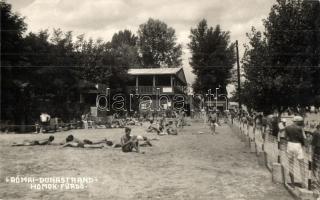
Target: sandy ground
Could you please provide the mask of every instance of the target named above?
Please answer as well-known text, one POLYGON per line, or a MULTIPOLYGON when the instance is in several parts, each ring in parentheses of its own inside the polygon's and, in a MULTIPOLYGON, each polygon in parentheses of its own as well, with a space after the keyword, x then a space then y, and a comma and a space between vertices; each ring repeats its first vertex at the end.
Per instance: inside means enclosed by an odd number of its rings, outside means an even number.
MULTIPOLYGON (((201 123, 193 123, 193 125, 181 129, 178 136, 162 136, 159 141, 153 141, 154 146, 141 148, 146 154, 124 153, 119 149, 106 148, 98 149, 63 148, 55 146, 13 147, 9 145, 14 141, 21 141, 25 139, 47 138, 49 134, 0 134, 0 199, 44 199, 126 199, 179 199, 256 200, 282 200, 293 199, 291 195, 286 191, 282 185, 276 185, 271 182, 271 174, 264 168, 258 166, 256 156, 252 154, 232 131, 229 126, 225 124, 218 128, 219 135, 210 135, 207 128, 201 123), (83 190, 40 190, 30 189, 30 184, 24 183, 7 183, 4 178, 18 175, 26 177, 92 177, 97 178, 83 190), (201 130, 204 134, 198 134, 201 130)), ((123 129, 97 129, 95 130, 75 130, 53 134, 58 142, 62 142, 67 135, 72 134, 81 139, 101 139, 106 138, 118 141, 123 133, 123 129)), ((133 134, 139 134, 156 138, 156 134, 144 133, 144 127, 133 127, 133 134)))

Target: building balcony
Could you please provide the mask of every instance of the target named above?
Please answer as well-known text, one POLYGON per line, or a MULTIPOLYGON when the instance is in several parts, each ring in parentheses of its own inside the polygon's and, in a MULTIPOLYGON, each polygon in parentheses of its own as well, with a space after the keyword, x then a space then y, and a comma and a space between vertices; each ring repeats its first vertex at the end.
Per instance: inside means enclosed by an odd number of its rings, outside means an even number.
POLYGON ((127 89, 129 93, 136 93, 146 95, 154 95, 158 93, 161 94, 185 94, 185 87, 183 86, 172 86, 174 87, 168 86, 137 86, 139 87, 133 86, 128 86, 127 89))

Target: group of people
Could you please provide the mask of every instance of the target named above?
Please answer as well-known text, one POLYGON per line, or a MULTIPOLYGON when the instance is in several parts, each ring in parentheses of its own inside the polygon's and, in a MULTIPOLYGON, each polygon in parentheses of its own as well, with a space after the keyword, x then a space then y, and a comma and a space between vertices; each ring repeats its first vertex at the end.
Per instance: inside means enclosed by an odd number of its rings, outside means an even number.
POLYGON ((314 126, 315 130, 311 132, 306 130, 305 129, 304 117, 297 113, 287 116, 287 119, 279 116, 277 114, 266 116, 261 113, 254 112, 251 116, 247 113, 240 115, 240 121, 243 126, 248 125, 252 125, 256 129, 261 129, 262 134, 262 138, 266 139, 265 138, 266 133, 268 133, 276 138, 280 145, 280 149, 286 153, 289 163, 289 175, 292 187, 298 185, 301 187, 306 187, 305 185, 297 184, 295 181, 294 171, 296 170, 295 164, 297 160, 300 170, 300 176, 301 178, 305 177, 305 170, 306 166, 305 161, 306 155, 304 155, 304 147, 310 147, 313 159, 313 171, 315 172, 319 170, 320 160, 320 123, 314 126), (287 120, 290 119, 290 122, 287 120))
MULTIPOLYGON (((131 152, 135 150, 136 152, 140 152, 139 146, 152 146, 151 140, 157 140, 155 139, 149 139, 148 137, 139 135, 132 135, 131 132, 131 128, 127 127, 125 129, 125 133, 121 138, 120 143, 116 143, 116 145, 113 141, 106 139, 102 139, 97 141, 93 141, 86 139, 81 140, 72 135, 68 135, 65 139, 65 142, 56 143, 56 145, 62 145, 62 147, 88 148, 103 148, 104 146, 108 146, 116 148, 121 148, 123 152, 131 152)), ((13 143, 12 146, 27 146, 48 145, 52 145, 55 138, 54 136, 49 136, 49 138, 40 140, 24 140, 23 142, 19 143, 13 143)))
POLYGON ((165 116, 164 118, 163 116, 159 121, 159 124, 157 124, 152 120, 150 120, 150 123, 146 131, 149 132, 154 132, 158 134, 159 135, 178 135, 177 127, 177 123, 174 125, 173 121, 171 119, 167 124, 165 116))
MULTIPOLYGON (((296 184, 295 181, 294 172, 295 160, 297 160, 299 165, 300 171, 300 176, 301 178, 305 177, 305 171, 306 167, 305 160, 306 156, 303 149, 305 147, 311 147, 312 160, 313 166, 313 172, 319 171, 318 166, 320 163, 320 123, 316 126, 314 131, 309 133, 304 130, 304 118, 298 115, 293 117, 293 123, 287 126, 285 120, 281 120, 279 124, 279 141, 281 146, 285 146, 285 142, 287 145, 286 152, 288 156, 289 164, 289 175, 293 188, 296 184)), ((306 185, 301 185, 302 187, 306 187, 306 185)))
MULTIPOLYGON (((142 122, 137 122, 131 119, 124 119, 123 123, 119 124, 118 128, 124 128, 125 133, 121 138, 119 143, 115 143, 110 140, 104 139, 96 141, 92 141, 87 139, 81 140, 72 135, 69 135, 66 137, 64 142, 57 143, 54 145, 61 145, 64 147, 87 148, 102 148, 105 146, 111 146, 115 148, 121 148, 123 152, 133 152, 131 151, 141 152, 139 147, 144 146, 152 146, 151 140, 157 140, 157 138, 151 139, 145 136, 131 134, 131 128, 127 126, 136 125, 142 125, 142 122)), ((167 135, 178 135, 178 127, 182 128, 185 122, 184 117, 185 117, 183 112, 180 112, 177 119, 167 119, 163 114, 156 124, 151 118, 149 122, 150 123, 145 132, 155 132, 158 136, 167 135)), ((25 140, 20 143, 13 143, 12 146, 25 146, 48 145, 52 145, 55 138, 54 136, 50 136, 49 138, 41 140, 25 140)), ((46 113, 42 113, 40 117, 41 121, 41 126, 48 125, 51 117, 46 113)), ((82 120, 89 120, 84 115, 82 120)), ((213 119, 212 122, 216 122, 213 119)))

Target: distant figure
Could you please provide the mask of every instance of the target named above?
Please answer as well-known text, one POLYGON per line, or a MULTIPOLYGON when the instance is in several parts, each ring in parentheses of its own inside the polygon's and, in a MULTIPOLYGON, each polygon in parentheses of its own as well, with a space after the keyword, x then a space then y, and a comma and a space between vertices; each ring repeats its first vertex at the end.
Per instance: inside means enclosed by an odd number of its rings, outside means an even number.
POLYGON ((214 112, 210 114, 209 119, 209 123, 210 129, 212 134, 216 134, 216 128, 218 125, 218 117, 216 112, 214 112))
POLYGON ((255 117, 255 128, 261 130, 262 129, 262 125, 263 115, 261 113, 257 113, 255 117))
POLYGON ((167 134, 170 135, 178 135, 178 132, 176 128, 173 123, 173 121, 169 121, 169 123, 167 127, 167 134))
POLYGON ((40 133, 41 129, 41 127, 38 119, 35 123, 35 133, 40 133))
POLYGON ((46 127, 50 125, 50 121, 51 117, 48 113, 44 112, 42 114, 41 112, 40 119, 41 126, 40 131, 42 133, 45 127, 46 130, 46 127))
POLYGON ((134 148, 138 154, 140 152, 139 148, 139 144, 138 140, 136 136, 132 136, 130 135, 131 131, 131 128, 127 127, 125 129, 125 135, 121 137, 121 147, 123 152, 132 152, 134 148))
POLYGON ((232 125, 234 123, 235 113, 236 112, 232 111, 230 113, 231 121, 232 125))
POLYGON ((50 136, 48 139, 38 140, 25 140, 21 143, 13 143, 12 146, 29 146, 44 145, 50 145, 53 140, 54 140, 54 136, 50 136))
POLYGON ((267 116, 263 115, 262 120, 262 128, 263 138, 265 138, 266 128, 267 130, 268 121, 267 116))
POLYGON ((276 137, 278 137, 279 129, 279 125, 278 127, 279 121, 279 120, 278 116, 274 115, 273 116, 271 119, 271 123, 270 121, 271 125, 271 134, 276 137))
POLYGON ((158 134, 161 132, 157 126, 156 123, 155 125, 153 120, 150 120, 150 124, 146 131, 149 132, 156 132, 158 134))
POLYGON ((286 139, 285 131, 286 123, 287 122, 286 119, 281 119, 281 120, 278 124, 279 133, 278 136, 278 140, 280 143, 281 147, 283 147, 285 145, 286 139))
POLYGON ((303 151, 302 147, 306 138, 303 128, 303 118, 300 116, 295 116, 293 119, 293 124, 286 127, 285 130, 286 138, 288 142, 287 149, 288 156, 289 162, 289 174, 293 188, 295 186, 294 177, 294 163, 296 159, 299 161, 301 176, 301 180, 303 180, 304 176, 304 161, 303 163, 304 158, 303 151))
POLYGON ((178 127, 183 128, 185 123, 184 119, 185 117, 185 112, 182 110, 179 111, 179 112, 178 127))
POLYGON ((318 163, 320 163, 320 125, 319 123, 316 127, 316 129, 313 133, 312 145, 313 149, 313 161, 314 167, 313 165, 314 170, 317 170, 318 168, 318 163))

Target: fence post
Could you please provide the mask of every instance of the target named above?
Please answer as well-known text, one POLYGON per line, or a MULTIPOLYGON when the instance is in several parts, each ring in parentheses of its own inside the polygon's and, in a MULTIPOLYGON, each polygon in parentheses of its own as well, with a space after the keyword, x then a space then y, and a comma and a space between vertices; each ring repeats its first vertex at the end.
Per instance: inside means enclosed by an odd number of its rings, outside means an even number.
POLYGON ((256 125, 253 131, 253 136, 254 138, 253 137, 255 147, 256 153, 258 152, 256 140, 256 125))
POLYGON ((309 148, 308 165, 308 187, 307 185, 309 191, 310 190, 312 189, 312 179, 311 181, 312 173, 312 164, 313 166, 312 159, 312 149, 311 145, 307 148, 309 148))
POLYGON ((281 162, 281 154, 280 156, 281 152, 281 143, 278 138, 277 142, 278 152, 278 159, 277 160, 280 165, 281 162))
POLYGON ((280 146, 281 142, 280 143, 279 136, 276 141, 277 141, 277 151, 278 149, 277 163, 273 163, 272 166, 272 178, 273 182, 278 183, 285 183, 285 179, 283 166, 281 164, 281 157, 280 159, 281 150, 280 146))
MULTIPOLYGON (((249 131, 249 133, 251 129, 251 133, 252 137, 253 138, 249 137, 250 139, 250 151, 251 153, 255 153, 256 151, 256 146, 254 136, 254 126, 252 126, 249 131)), ((250 133, 249 134, 250 136, 250 133)))
POLYGON ((262 150, 264 153, 265 149, 264 147, 265 143, 266 135, 266 131, 264 130, 262 130, 262 140, 263 138, 262 145, 262 150))

